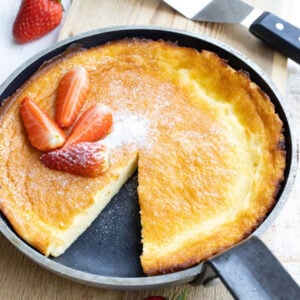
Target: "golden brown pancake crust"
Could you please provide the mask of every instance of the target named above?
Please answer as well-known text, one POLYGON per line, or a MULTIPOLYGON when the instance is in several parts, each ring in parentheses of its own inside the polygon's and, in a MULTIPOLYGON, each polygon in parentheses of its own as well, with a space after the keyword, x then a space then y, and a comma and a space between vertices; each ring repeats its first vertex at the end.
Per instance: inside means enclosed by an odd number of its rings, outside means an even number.
POLYGON ((30 79, 7 101, 2 109, 0 136, 0 157, 1 175, 0 208, 19 235, 45 254, 50 244, 60 244, 56 233, 70 228, 75 216, 93 205, 95 194, 118 176, 115 171, 123 167, 136 150, 139 154, 138 169, 138 189, 141 214, 143 250, 141 261, 145 273, 151 275, 176 271, 193 265, 241 240, 257 227, 275 203, 278 187, 283 178, 285 165, 284 140, 281 121, 274 111, 274 107, 267 95, 242 72, 235 71, 215 54, 204 50, 200 52, 161 41, 130 39, 115 42, 87 50, 78 51, 61 57, 43 67, 30 79), (90 75, 91 89, 83 110, 98 101, 110 107, 118 124, 123 124, 128 130, 117 132, 119 127, 115 127, 115 136, 106 142, 112 149, 112 169, 102 177, 90 179, 47 169, 39 161, 40 153, 29 144, 19 116, 19 102, 26 96, 33 97, 39 105, 53 116, 56 90, 60 78, 76 64, 84 65, 90 75))

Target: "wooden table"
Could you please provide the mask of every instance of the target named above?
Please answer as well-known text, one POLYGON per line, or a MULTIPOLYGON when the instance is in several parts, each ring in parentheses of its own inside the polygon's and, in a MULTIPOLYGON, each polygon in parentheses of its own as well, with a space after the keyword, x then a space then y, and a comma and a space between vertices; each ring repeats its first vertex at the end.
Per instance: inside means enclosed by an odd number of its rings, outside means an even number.
MULTIPOLYGON (((238 25, 212 24, 188 21, 159 0, 73 0, 58 39, 63 39, 91 29, 120 25, 156 25, 177 28, 209 35, 234 47, 248 56, 270 76, 280 91, 287 95, 286 102, 288 108, 295 118, 296 128, 300 126, 300 69, 297 64, 289 64, 289 70, 287 88, 285 93, 287 73, 287 60, 279 54, 274 52, 238 25)), ((167 295, 187 289, 190 299, 233 299, 222 284, 211 288, 184 286, 173 287, 152 291, 126 292, 104 290, 87 286, 67 280, 41 268, 17 250, 0 234, 0 299, 115 299, 140 299, 153 294, 167 295)), ((298 176, 290 198, 280 215, 268 231, 262 238, 295 279, 300 284, 300 242, 299 238, 300 218, 300 202, 297 197, 300 193, 300 177, 298 176)), ((300 2, 296 0, 291 1, 251 0, 246 1, 260 8, 269 10, 290 21, 300 28, 300 21, 297 17, 300 10, 300 2)))

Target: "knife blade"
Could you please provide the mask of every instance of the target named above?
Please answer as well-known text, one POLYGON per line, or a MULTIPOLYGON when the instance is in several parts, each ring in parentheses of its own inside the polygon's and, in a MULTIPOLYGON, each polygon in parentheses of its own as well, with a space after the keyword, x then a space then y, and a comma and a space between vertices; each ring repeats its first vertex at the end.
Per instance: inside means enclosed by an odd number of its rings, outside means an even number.
POLYGON ((269 45, 275 50, 297 62, 300 63, 300 29, 270 12, 262 11, 251 6, 239 0, 162 0, 166 3, 187 18, 196 21, 240 24, 248 28, 251 33, 269 45))

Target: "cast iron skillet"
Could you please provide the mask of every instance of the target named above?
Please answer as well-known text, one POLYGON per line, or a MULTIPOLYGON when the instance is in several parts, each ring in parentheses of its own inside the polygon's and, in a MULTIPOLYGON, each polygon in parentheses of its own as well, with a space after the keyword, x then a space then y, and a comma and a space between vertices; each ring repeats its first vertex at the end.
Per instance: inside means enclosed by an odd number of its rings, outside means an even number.
POLYGON ((130 37, 135 37, 153 39, 162 39, 178 43, 178 45, 214 51, 221 57, 227 60, 234 69, 242 69, 250 74, 252 81, 256 82, 270 97, 275 106, 276 110, 284 124, 284 132, 286 141, 287 163, 284 182, 278 196, 277 203, 265 220, 246 240, 232 248, 196 266, 183 271, 170 274, 151 277, 147 277, 143 274, 138 258, 141 253, 139 209, 136 190, 137 182, 137 173, 131 178, 84 234, 61 256, 57 258, 47 258, 32 248, 16 235, 4 216, 0 214, 0 230, 18 249, 37 263, 50 270, 63 276, 86 284, 105 288, 129 290, 155 288, 169 285, 189 282, 193 284, 204 283, 218 275, 236 298, 249 299, 300 299, 299 288, 296 283, 286 272, 277 260, 257 237, 269 227, 285 203, 290 192, 296 173, 296 146, 291 127, 279 94, 274 86, 261 70, 249 60, 229 47, 210 38, 181 31, 155 27, 116 27, 83 34, 58 43, 34 57, 12 74, 0 88, 0 99, 3 100, 12 94, 46 61, 65 51, 71 44, 78 43, 87 48, 103 44, 109 41, 130 37))

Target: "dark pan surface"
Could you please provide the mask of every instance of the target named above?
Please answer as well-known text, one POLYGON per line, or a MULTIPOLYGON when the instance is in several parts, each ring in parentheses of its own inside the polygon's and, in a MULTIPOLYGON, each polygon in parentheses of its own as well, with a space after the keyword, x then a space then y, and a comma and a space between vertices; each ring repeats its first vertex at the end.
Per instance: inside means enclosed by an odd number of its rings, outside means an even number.
MULTIPOLYGON (((142 250, 140 239, 140 224, 139 209, 136 189, 137 185, 137 174, 134 174, 89 228, 63 255, 57 258, 47 258, 37 252, 18 238, 2 215, 0 213, 0 229, 7 238, 19 249, 33 260, 44 267, 65 277, 87 284, 118 289, 137 289, 162 286, 173 283, 180 283, 190 281, 202 271, 202 264, 180 272, 148 278, 144 276, 139 261, 139 256, 142 250)), ((277 112, 284 123, 287 155, 287 163, 286 178, 279 195, 277 204, 267 218, 254 234, 260 234, 265 231, 281 209, 286 200, 291 188, 296 171, 296 152, 290 126, 278 93, 273 85, 265 75, 250 61, 229 47, 207 37, 186 33, 186 32, 154 27, 120 27, 91 32, 59 43, 34 57, 9 77, 5 83, 0 87, 0 97, 1 101, 12 94, 46 61, 60 54, 73 44, 78 43, 87 48, 103 44, 109 41, 130 37, 158 39, 174 42, 181 46, 192 47, 199 50, 204 49, 210 50, 215 52, 237 70, 241 69, 249 73, 251 80, 257 83, 270 97, 275 106, 277 112)))
POLYGON ((128 277, 143 276, 143 272, 139 262, 139 256, 142 250, 140 239, 140 222, 137 192, 137 174, 135 174, 127 182, 94 222, 64 254, 52 260, 75 269, 94 274, 110 276, 128 277))

